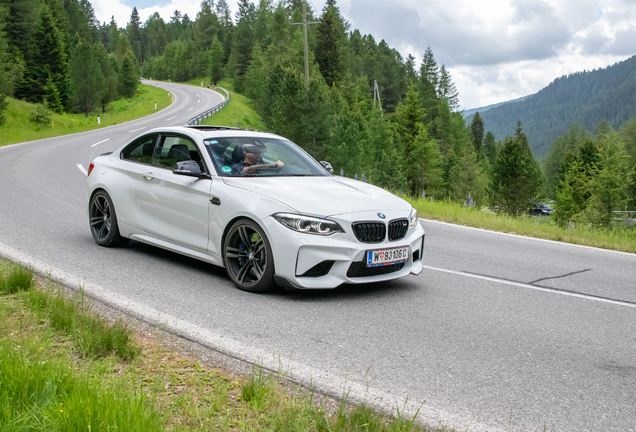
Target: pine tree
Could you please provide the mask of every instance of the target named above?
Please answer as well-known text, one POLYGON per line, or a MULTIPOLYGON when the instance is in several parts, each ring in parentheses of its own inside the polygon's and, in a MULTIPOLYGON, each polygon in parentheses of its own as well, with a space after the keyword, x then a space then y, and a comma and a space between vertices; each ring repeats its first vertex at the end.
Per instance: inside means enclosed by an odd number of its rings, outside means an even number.
POLYGON ((409 85, 416 82, 419 79, 415 70, 415 57, 410 54, 407 57, 405 64, 406 72, 406 80, 409 85))
POLYGON ((327 85, 331 87, 333 83, 341 79, 344 72, 344 44, 346 43, 345 26, 343 19, 341 16, 335 0, 327 0, 320 18, 319 23, 316 27, 316 61, 318 62, 320 71, 325 79, 327 85))
POLYGON ((581 214, 586 209, 589 192, 589 179, 585 172, 584 164, 580 161, 575 161, 568 165, 566 170, 563 174, 563 178, 560 182, 559 187, 555 194, 556 198, 555 211, 553 216, 557 224, 561 226, 567 226, 570 221, 576 223, 582 220, 581 214))
POLYGON ((232 53, 235 58, 235 64, 233 73, 236 81, 237 92, 242 92, 244 89, 243 85, 245 73, 246 73, 250 63, 254 40, 253 39, 253 27, 255 11, 254 4, 246 0, 241 0, 236 14, 237 24, 233 42, 232 53))
POLYGON ((54 22, 48 7, 43 4, 40 10, 40 23, 37 28, 30 58, 26 65, 24 80, 20 85, 17 92, 18 96, 33 102, 43 102, 46 95, 46 81, 50 78, 59 93, 62 104, 66 107, 68 99, 68 64, 61 35, 54 22))
POLYGON ((119 93, 127 98, 132 98, 136 93, 139 80, 136 65, 130 53, 124 57, 120 71, 119 78, 119 93))
POLYGON ((97 105, 100 101, 100 95, 103 90, 104 84, 104 79, 99 62, 96 55, 94 46, 85 41, 81 41, 75 48, 74 54, 71 59, 71 74, 72 100, 77 109, 87 117, 90 112, 94 110, 97 105))
POLYGON ((491 165, 495 163, 497 155, 497 152, 494 135, 489 131, 486 135, 484 139, 484 143, 483 145, 486 157, 487 157, 491 165))
POLYGON ((103 114, 104 112, 105 114, 108 104, 112 101, 116 100, 118 96, 118 88, 119 82, 117 70, 118 70, 118 66, 114 58, 108 55, 104 47, 96 47, 96 54, 103 78, 103 85, 99 93, 99 103, 101 106, 103 114))
POLYGON ((483 120, 479 114, 479 112, 476 112, 471 123, 470 129, 473 137, 473 141, 477 155, 482 154, 482 146, 484 138, 484 124, 483 120))
POLYGON ((223 46, 218 37, 216 35, 213 40, 212 45, 210 51, 210 70, 209 75, 211 79, 211 82, 218 82, 221 78, 221 74, 223 66, 223 62, 225 55, 224 51, 223 46))
POLYGON ((45 96, 44 98, 46 103, 47 108, 56 113, 60 114, 64 112, 64 108, 61 101, 60 94, 55 84, 49 75, 44 88, 45 96))
POLYGON ((450 196, 454 201, 459 202, 467 201, 469 194, 476 205, 480 206, 485 203, 486 197, 486 191, 488 184, 488 179, 487 175, 477 161, 477 155, 473 152, 469 152, 467 155, 459 159, 457 163, 450 169, 449 176, 449 190, 450 196))
POLYGON ((366 159, 363 170, 369 179, 371 183, 378 185, 389 190, 393 190, 397 189, 401 190, 406 188, 406 180, 402 173, 402 159, 400 153, 391 133, 390 124, 383 116, 381 110, 377 107, 371 111, 367 124, 366 159))
POLYGON ((108 28, 109 36, 109 42, 107 48, 109 53, 114 52, 118 44, 120 35, 119 30, 113 16, 111 16, 111 21, 108 28))
POLYGON ((132 48, 134 54, 137 60, 137 64, 141 65, 143 61, 142 45, 141 40, 141 23, 140 19, 139 14, 136 7, 133 7, 133 10, 131 14, 131 17, 126 29, 128 40, 132 48))
POLYGON ((602 145, 599 154, 599 160, 597 172, 590 181, 591 197, 585 211, 587 220, 596 226, 610 228, 614 211, 624 211, 629 200, 628 191, 631 184, 631 174, 628 167, 628 158, 625 152, 623 144, 617 132, 611 129, 607 132, 600 135, 602 145))
POLYGON ((431 123, 437 118, 437 108, 438 104, 437 99, 438 68, 432 49, 429 44, 423 56, 422 65, 421 63, 419 78, 420 79, 419 90, 427 116, 426 123, 431 123))
POLYGON ((459 99, 458 92, 453 82, 450 74, 443 63, 439 72, 439 80, 437 84, 437 89, 438 97, 445 100, 451 110, 456 110, 459 106, 459 99))
POLYGON ((489 190, 491 205, 499 210, 515 216, 522 214, 528 210, 531 199, 538 196, 543 181, 541 171, 538 164, 533 158, 532 153, 527 144, 527 140, 519 125, 514 138, 507 137, 504 142, 504 146, 498 155, 495 163, 492 168, 489 190))

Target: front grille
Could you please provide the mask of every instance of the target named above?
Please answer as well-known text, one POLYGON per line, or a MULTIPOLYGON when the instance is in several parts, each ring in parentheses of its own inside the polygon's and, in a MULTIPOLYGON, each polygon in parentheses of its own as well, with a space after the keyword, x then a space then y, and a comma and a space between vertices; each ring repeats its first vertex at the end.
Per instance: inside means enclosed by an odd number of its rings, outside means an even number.
POLYGON ((308 270, 303 274, 299 277, 321 277, 327 275, 336 261, 330 260, 328 261, 324 261, 314 266, 308 270))
POLYGON ((382 222, 355 222, 351 224, 355 235, 358 240, 364 243, 378 243, 383 242, 386 236, 386 225, 382 222))
POLYGON ((405 237, 408 231, 409 224, 407 219, 397 219, 399 220, 394 220, 389 223, 388 232, 388 237, 389 241, 394 241, 399 240, 405 237))
POLYGON ((350 266, 347 272, 347 277, 354 278, 376 276, 392 273, 400 270, 405 266, 405 262, 374 267, 366 267, 366 263, 364 262, 353 262, 350 266))

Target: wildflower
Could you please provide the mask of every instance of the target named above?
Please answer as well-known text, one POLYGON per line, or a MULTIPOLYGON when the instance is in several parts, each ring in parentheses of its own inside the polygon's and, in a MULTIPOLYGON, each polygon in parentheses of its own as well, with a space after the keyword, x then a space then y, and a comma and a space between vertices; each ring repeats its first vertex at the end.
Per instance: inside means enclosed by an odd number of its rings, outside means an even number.
POLYGON ((61 407, 63 404, 64 403, 60 403, 61 407))
POLYGON ((65 412, 62 410, 60 410, 60 412, 65 412))

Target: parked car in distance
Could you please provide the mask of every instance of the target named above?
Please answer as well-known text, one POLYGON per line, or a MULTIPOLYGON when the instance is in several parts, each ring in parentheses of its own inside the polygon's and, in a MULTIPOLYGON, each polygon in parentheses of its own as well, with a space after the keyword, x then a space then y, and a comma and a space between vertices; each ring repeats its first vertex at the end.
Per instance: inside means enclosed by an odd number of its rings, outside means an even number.
POLYGON ((531 208, 529 211, 529 214, 535 216, 550 216, 554 211, 554 209, 548 204, 540 202, 541 203, 535 203, 531 208))
POLYGON ((115 151, 98 156, 89 166, 86 184, 90 229, 94 239, 101 247, 122 246, 132 239, 226 268, 229 277, 239 289, 251 292, 265 292, 275 284, 296 289, 329 289, 340 285, 385 281, 422 272, 425 233, 412 206, 394 194, 364 182, 332 175, 331 166, 325 162, 319 163, 297 145, 282 137, 269 133, 214 126, 184 126, 160 128, 148 131, 115 151))

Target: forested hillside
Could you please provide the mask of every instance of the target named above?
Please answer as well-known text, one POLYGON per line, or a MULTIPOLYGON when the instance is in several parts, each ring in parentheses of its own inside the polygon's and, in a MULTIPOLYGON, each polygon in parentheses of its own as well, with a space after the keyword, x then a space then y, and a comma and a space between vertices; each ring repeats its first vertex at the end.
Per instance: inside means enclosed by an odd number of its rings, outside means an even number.
POLYGON ((4 122, 3 111, 6 106, 6 98, 10 96, 30 102, 42 104, 43 108, 57 113, 70 112, 81 112, 86 115, 95 109, 106 110, 109 103, 121 97, 132 97, 136 93, 139 74, 135 56, 126 40, 109 50, 101 43, 100 28, 90 3, 85 0, 0 0, 0 125, 4 122))
POLYGON ((491 131, 498 140, 512 134, 517 120, 522 122, 534 153, 538 156, 546 156, 555 138, 569 130, 572 125, 579 125, 593 131, 602 120, 613 125, 617 129, 636 112, 636 55, 626 60, 598 70, 579 72, 558 78, 552 83, 537 93, 520 102, 509 103, 480 113, 483 119, 486 131, 491 131))

